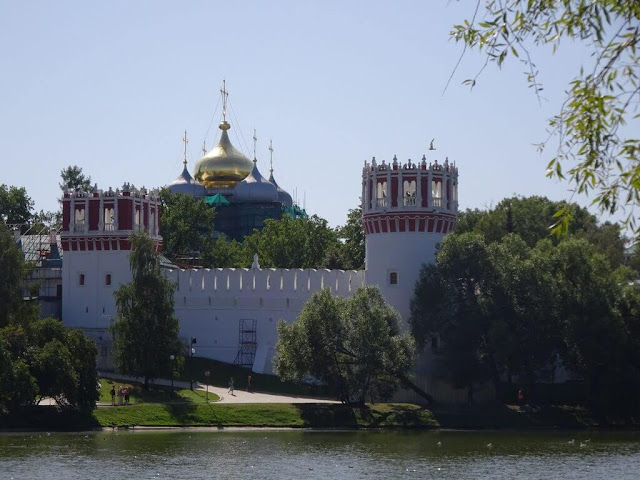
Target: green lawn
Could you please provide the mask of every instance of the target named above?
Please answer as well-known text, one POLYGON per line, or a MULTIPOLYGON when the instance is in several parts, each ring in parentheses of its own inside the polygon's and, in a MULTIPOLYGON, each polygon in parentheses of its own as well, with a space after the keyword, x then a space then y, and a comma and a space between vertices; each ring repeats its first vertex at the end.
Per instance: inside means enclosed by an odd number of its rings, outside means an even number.
POLYGON ((360 408, 351 408, 345 405, 337 404, 190 404, 153 404, 149 403, 134 406, 130 408, 99 408, 94 411, 94 417, 100 425, 121 427, 142 425, 147 426, 207 426, 230 427, 235 426, 258 427, 305 427, 328 428, 379 428, 388 427, 415 428, 436 428, 438 424, 430 411, 419 406, 408 404, 373 404, 360 408))
MULTIPOLYGON (((111 403, 110 389, 115 386, 116 391, 121 386, 130 388, 130 403, 135 405, 151 403, 204 403, 206 402, 206 392, 197 390, 193 392, 189 389, 175 388, 173 391, 170 386, 162 386, 154 385, 150 386, 148 390, 144 390, 141 384, 131 383, 103 378, 100 378, 99 381, 101 385, 99 402, 111 403)), ((220 398, 214 393, 210 391, 208 397, 210 402, 216 402, 220 398)))

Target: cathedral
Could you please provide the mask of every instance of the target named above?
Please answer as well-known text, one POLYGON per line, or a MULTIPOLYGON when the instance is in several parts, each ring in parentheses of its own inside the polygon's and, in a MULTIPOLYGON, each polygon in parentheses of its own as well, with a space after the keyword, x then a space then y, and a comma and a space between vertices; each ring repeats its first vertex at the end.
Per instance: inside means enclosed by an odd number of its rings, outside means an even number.
MULTIPOLYGON (((291 195, 278 185, 273 175, 273 164, 272 159, 269 179, 265 179, 258 169, 255 148, 256 135, 254 131, 254 155, 253 162, 233 146, 228 135, 231 126, 226 119, 226 101, 227 93, 224 86, 222 90, 223 102, 223 119, 219 126, 221 133, 218 143, 208 152, 204 149, 204 155, 196 162, 194 177, 188 172, 186 157, 186 131, 184 136, 185 148, 184 168, 180 176, 167 186, 171 192, 189 195, 198 198, 203 198, 207 204, 216 206, 215 235, 223 234, 228 238, 240 241, 256 229, 262 229, 265 219, 280 219, 285 215, 296 218, 307 214, 293 203, 291 195)), ((273 153, 272 143, 269 152, 273 153)))

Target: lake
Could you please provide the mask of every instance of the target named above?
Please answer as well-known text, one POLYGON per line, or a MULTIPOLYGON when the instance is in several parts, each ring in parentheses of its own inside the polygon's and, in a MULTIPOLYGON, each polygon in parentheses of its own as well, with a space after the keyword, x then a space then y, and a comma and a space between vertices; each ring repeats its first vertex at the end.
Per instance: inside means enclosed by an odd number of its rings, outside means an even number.
POLYGON ((153 479, 162 478, 192 480, 222 478, 245 479, 454 479, 486 478, 497 479, 640 479, 640 432, 561 431, 557 432, 469 431, 356 431, 338 432, 290 430, 230 431, 168 430, 164 431, 120 431, 82 433, 0 433, 0 479, 153 479))

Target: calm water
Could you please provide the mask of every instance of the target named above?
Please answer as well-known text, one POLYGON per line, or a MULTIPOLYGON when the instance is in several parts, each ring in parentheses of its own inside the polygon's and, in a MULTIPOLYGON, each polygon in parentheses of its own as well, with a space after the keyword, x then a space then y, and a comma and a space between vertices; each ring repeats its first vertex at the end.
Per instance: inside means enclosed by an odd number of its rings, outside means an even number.
POLYGON ((252 479, 358 479, 365 478, 402 479, 464 479, 473 478, 508 479, 640 479, 640 432, 518 432, 383 432, 245 431, 205 432, 190 431, 126 432, 121 431, 74 434, 0 434, 0 479, 152 479, 160 478, 197 480, 217 478, 252 479))

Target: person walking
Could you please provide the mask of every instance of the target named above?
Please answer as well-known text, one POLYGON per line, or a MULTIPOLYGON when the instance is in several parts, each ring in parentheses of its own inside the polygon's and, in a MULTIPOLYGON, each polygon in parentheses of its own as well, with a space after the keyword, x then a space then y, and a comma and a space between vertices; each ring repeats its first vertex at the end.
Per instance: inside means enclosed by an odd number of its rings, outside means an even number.
POLYGON ((125 405, 128 405, 129 403, 130 392, 129 387, 125 387, 124 391, 124 395, 125 405))
POLYGON ((119 386, 117 391, 118 401, 118 405, 120 405, 120 407, 123 403, 123 387, 121 386, 119 386))
POLYGON ((233 397, 234 395, 234 380, 232 376, 229 381, 229 388, 228 393, 230 393, 233 397))
POLYGON ((110 391, 112 405, 115 405, 115 398, 116 394, 115 387, 113 384, 112 387, 110 391))
POLYGON ((249 392, 251 392, 251 388, 252 376, 250 375, 248 375, 247 382, 247 387, 246 391, 249 392))

